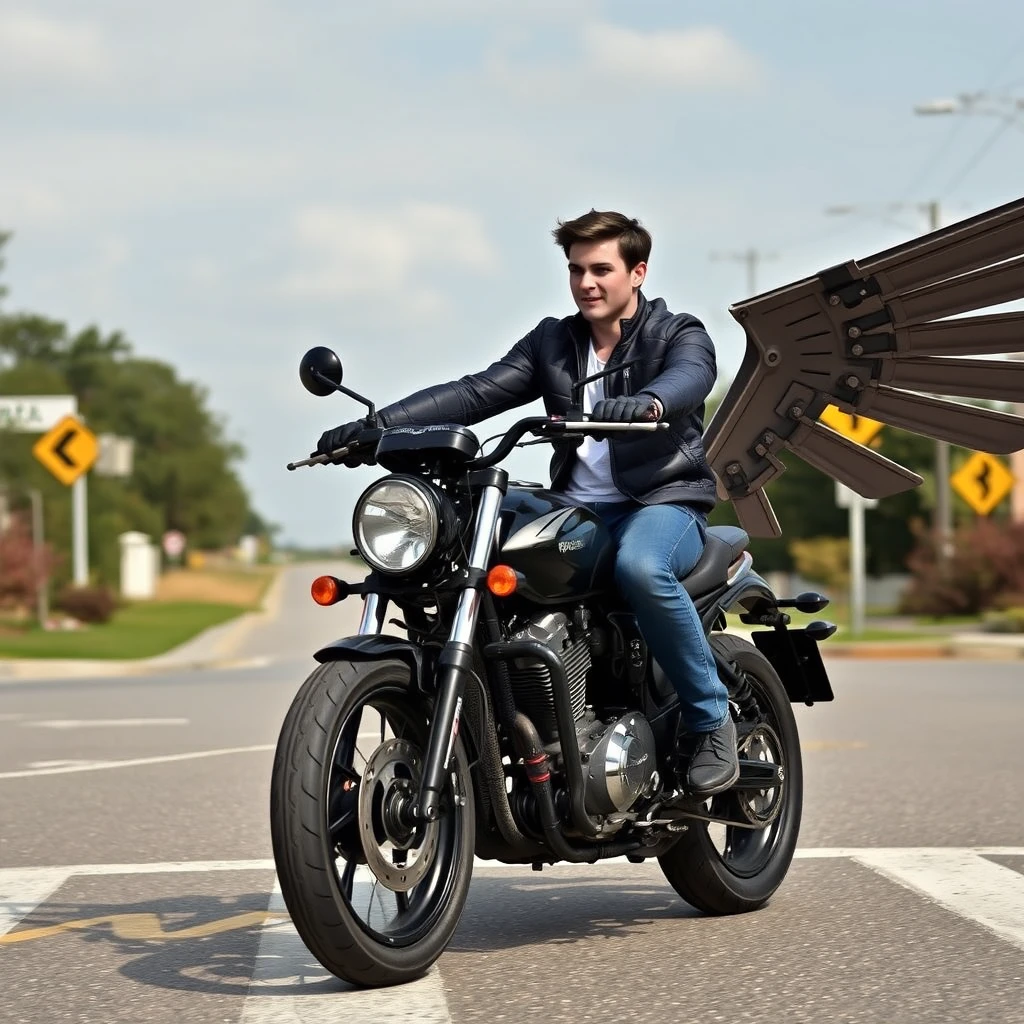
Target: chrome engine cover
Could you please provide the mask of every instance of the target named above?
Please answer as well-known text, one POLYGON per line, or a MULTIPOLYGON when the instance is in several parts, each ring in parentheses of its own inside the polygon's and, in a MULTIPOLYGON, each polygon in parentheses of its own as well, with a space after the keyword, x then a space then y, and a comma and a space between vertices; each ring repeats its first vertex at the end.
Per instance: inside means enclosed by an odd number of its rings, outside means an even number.
POLYGON ((650 787, 656 772, 656 747, 654 735, 648 721, 638 713, 631 713, 609 723, 594 722, 588 731, 578 736, 585 769, 585 807, 589 814, 608 814, 627 811, 650 787))

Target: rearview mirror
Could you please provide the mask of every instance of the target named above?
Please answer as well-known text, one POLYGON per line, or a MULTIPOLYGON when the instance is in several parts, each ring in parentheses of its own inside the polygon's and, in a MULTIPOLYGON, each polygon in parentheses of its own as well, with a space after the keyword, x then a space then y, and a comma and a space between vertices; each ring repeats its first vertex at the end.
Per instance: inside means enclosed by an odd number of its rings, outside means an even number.
POLYGON ((303 387, 309 392, 317 396, 327 396, 339 390, 343 377, 343 369, 340 359, 334 351, 324 346, 318 346, 307 351, 300 361, 299 376, 303 387))

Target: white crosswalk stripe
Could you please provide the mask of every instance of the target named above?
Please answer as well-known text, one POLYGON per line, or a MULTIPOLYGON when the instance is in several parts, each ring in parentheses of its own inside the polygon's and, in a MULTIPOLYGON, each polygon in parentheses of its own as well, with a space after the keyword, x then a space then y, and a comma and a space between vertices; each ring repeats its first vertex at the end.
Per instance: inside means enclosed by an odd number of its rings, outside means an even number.
POLYGON ((885 876, 918 892, 956 914, 982 925, 1019 948, 1024 949, 1024 875, 969 850, 928 850, 924 851, 883 850, 860 852, 854 859, 885 876))
MULTIPOLYGON (((305 1024, 334 1024, 338 1019, 337 984, 308 951, 289 921, 269 921, 262 930, 251 982, 241 1017, 242 1024, 273 1024, 280 1021, 301 1021, 305 1024), (309 986, 311 992, 282 998, 272 991, 281 986, 309 986), (328 982, 329 990, 321 994, 315 990, 328 982)), ((349 992, 346 998, 344 1017, 346 1024, 399 1024, 404 1021, 415 1021, 419 1024, 452 1024, 439 973, 436 966, 427 977, 406 985, 385 989, 349 992)), ((268 906, 269 911, 283 911, 285 907, 279 886, 275 885, 268 906)))
MULTIPOLYGON (((843 859, 856 862, 951 912, 982 927, 1017 948, 1024 949, 1024 875, 989 858, 996 857, 1024 857, 1024 847, 977 847, 973 848, 823 848, 798 850, 798 860, 843 859)), ((282 917, 284 906, 279 887, 275 883, 267 902, 268 917, 261 931, 241 1018, 242 1024, 273 1024, 280 1021, 328 1022, 339 1019, 339 982, 327 973, 304 946, 290 921, 282 917)), ((13 930, 73 877, 273 870, 273 860, 260 860, 173 862, 0 869, 0 937, 13 930)), ((423 1024, 452 1024, 439 969, 435 967, 428 976, 414 983, 391 989, 344 992, 344 1016, 348 1024, 394 1024, 414 1020, 423 1024)), ((528 867, 477 860, 476 870, 527 872, 528 867)), ((655 862, 643 866, 629 865, 630 871, 659 871, 655 862)), ((586 865, 573 870, 585 873, 586 865)))

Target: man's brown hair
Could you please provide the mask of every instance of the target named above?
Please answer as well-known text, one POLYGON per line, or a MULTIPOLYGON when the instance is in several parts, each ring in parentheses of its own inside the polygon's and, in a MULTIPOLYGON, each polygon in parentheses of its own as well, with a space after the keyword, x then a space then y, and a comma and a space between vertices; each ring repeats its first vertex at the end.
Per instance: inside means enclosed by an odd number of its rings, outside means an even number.
POLYGON ((600 242, 617 238, 620 254, 628 270, 632 270, 639 262, 648 262, 652 244, 651 234, 634 218, 629 218, 618 212, 592 210, 573 220, 558 222, 558 227, 552 231, 556 244, 560 245, 568 259, 571 246, 578 242, 600 242))

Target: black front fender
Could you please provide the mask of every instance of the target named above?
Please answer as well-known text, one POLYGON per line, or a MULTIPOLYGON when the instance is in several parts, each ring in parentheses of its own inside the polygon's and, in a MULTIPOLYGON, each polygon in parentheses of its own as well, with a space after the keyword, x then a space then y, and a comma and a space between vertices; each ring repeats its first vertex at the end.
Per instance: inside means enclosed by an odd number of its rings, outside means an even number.
POLYGON ((322 664, 334 661, 376 661, 397 658, 409 666, 415 684, 421 692, 426 693, 432 689, 430 683, 433 673, 433 666, 427 663, 422 649, 403 638, 381 634, 368 634, 342 638, 316 651, 314 655, 315 660, 322 664))

